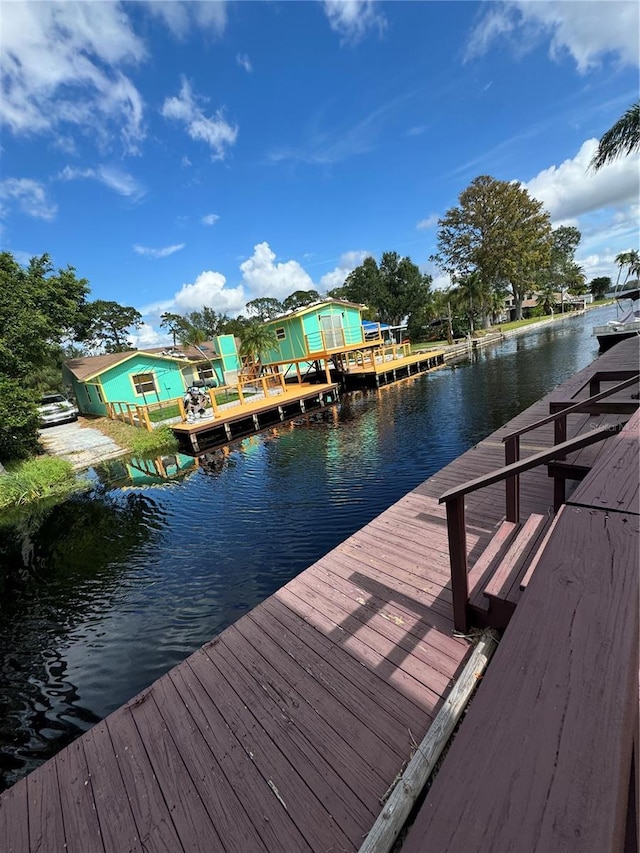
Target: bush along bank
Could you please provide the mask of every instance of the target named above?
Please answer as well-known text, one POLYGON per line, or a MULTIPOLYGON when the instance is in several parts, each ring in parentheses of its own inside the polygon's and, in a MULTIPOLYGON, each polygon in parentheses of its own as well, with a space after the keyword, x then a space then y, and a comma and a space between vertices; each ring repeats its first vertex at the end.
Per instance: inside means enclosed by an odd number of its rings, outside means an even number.
POLYGON ((70 462, 52 457, 39 457, 23 462, 10 464, 4 473, 0 473, 0 510, 23 505, 51 497, 63 497, 75 491, 85 488, 86 484, 84 480, 79 479, 70 462))

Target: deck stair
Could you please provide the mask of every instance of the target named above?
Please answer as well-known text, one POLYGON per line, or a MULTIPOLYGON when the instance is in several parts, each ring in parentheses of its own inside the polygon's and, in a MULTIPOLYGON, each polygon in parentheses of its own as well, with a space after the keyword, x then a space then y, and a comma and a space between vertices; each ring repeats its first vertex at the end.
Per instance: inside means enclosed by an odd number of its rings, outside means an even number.
POLYGON ((542 538, 549 521, 548 517, 534 513, 522 524, 505 521, 469 573, 469 603, 477 618, 483 623, 499 629, 506 627, 522 593, 521 582, 530 576, 529 567, 536 558, 542 538))

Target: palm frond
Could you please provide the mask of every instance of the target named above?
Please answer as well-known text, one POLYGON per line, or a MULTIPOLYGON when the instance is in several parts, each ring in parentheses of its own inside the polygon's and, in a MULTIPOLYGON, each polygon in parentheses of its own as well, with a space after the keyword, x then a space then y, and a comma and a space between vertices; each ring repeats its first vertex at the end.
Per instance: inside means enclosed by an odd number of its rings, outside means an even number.
POLYGON ((629 108, 625 113, 600 139, 598 148, 591 161, 590 166, 592 170, 597 171, 607 163, 623 155, 627 155, 640 148, 640 100, 629 108))

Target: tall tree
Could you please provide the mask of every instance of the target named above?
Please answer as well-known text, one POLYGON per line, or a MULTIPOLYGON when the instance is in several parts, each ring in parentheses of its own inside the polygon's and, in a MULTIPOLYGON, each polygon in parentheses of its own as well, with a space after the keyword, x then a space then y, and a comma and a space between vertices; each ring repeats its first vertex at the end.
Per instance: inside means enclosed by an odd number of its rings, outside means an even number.
POLYGON ((407 257, 401 257, 395 252, 384 252, 379 266, 373 257, 368 257, 347 276, 343 290, 345 299, 368 306, 364 315, 392 325, 399 325, 406 317, 410 320, 413 315, 423 318, 431 297, 430 290, 432 280, 430 276, 421 274, 419 268, 407 257))
POLYGON ((612 287, 612 282, 610 277, 601 276, 592 279, 589 285, 589 289, 595 301, 603 299, 612 287))
POLYGON ((96 300, 87 305, 89 325, 85 340, 90 340, 93 344, 100 347, 107 353, 121 352, 134 349, 128 337, 131 329, 136 330, 142 325, 142 316, 135 308, 121 305, 114 301, 96 300))
POLYGON ((284 299, 282 304, 284 311, 293 311, 317 301, 320 299, 320 294, 315 290, 310 290, 306 291, 302 290, 297 290, 284 299))
POLYGON ((561 293, 561 303, 564 311, 564 294, 567 289, 576 294, 586 292, 584 277, 580 268, 575 261, 575 253, 581 239, 581 233, 577 228, 570 226, 561 226, 552 231, 552 244, 548 270, 541 270, 541 276, 552 288, 561 293))
POLYGON ((0 462, 27 456, 37 449, 39 419, 36 404, 39 394, 61 383, 60 360, 63 339, 76 335, 82 325, 82 314, 88 289, 86 280, 77 278, 72 267, 55 272, 48 254, 34 257, 26 267, 19 266, 11 253, 2 252, 0 259, 0 462))
POLYGON ((278 300, 271 297, 261 297, 250 301, 246 305, 247 311, 252 318, 262 322, 272 319, 283 312, 283 304, 278 300))
POLYGON ((32 259, 26 268, 21 267, 10 253, 2 252, 0 257, 0 372, 9 377, 19 379, 57 358, 64 338, 73 338, 83 325, 83 313, 88 287, 87 281, 76 277, 73 266, 56 272, 47 253, 32 259))
POLYGON ((631 250, 620 253, 616 256, 615 261, 619 268, 616 285, 617 290, 622 272, 626 269, 626 274, 622 284, 622 289, 631 275, 640 276, 640 253, 636 250, 631 250))
POLYGON ((482 278, 494 291, 508 287, 512 290, 518 319, 522 318, 522 302, 526 294, 533 286, 536 270, 548 265, 552 243, 550 218, 540 202, 530 196, 525 188, 514 182, 504 182, 485 175, 475 179, 459 196, 459 206, 450 209, 439 222, 437 252, 431 259, 456 282, 477 270, 482 278))
POLYGON ((635 151, 640 150, 640 100, 631 105, 622 117, 603 135, 599 141, 598 147, 591 161, 590 166, 594 171, 601 169, 604 165, 622 156, 628 155, 635 151))
POLYGON ((185 329, 185 318, 181 315, 170 312, 164 312, 160 318, 160 327, 166 330, 172 337, 173 346, 175 347, 177 341, 180 337, 181 332, 185 329))

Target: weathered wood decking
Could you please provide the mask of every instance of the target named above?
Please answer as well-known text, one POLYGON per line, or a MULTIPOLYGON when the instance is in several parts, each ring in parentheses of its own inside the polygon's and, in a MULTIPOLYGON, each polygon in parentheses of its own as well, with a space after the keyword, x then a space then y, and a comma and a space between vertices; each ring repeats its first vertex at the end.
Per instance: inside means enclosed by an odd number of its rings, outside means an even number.
POLYGON ((511 850, 572 853, 611 853, 638 850, 637 798, 638 736, 638 591, 640 416, 636 411, 623 431, 611 439, 605 453, 559 513, 531 580, 452 747, 402 848, 407 853, 435 850, 450 853, 467 850, 490 853, 511 850), (477 772, 469 773, 469 755, 477 772))
MULTIPOLYGON (((382 799, 432 721, 469 654, 468 640, 453 636, 448 550, 444 510, 436 501, 447 488, 504 464, 502 433, 547 414, 548 397, 471 450, 387 510, 133 700, 0 797, 0 849, 16 853, 63 850, 90 853, 134 851, 298 851, 357 850, 378 813, 382 799)), ((504 487, 492 487, 468 499, 469 545, 478 554, 487 544, 504 515, 504 487)), ((552 485, 544 469, 522 475, 522 512, 548 512, 553 502, 552 485)), ((552 429, 533 434, 533 450, 552 442, 552 429)), ((565 391, 581 386, 580 374, 565 384, 565 391)))

